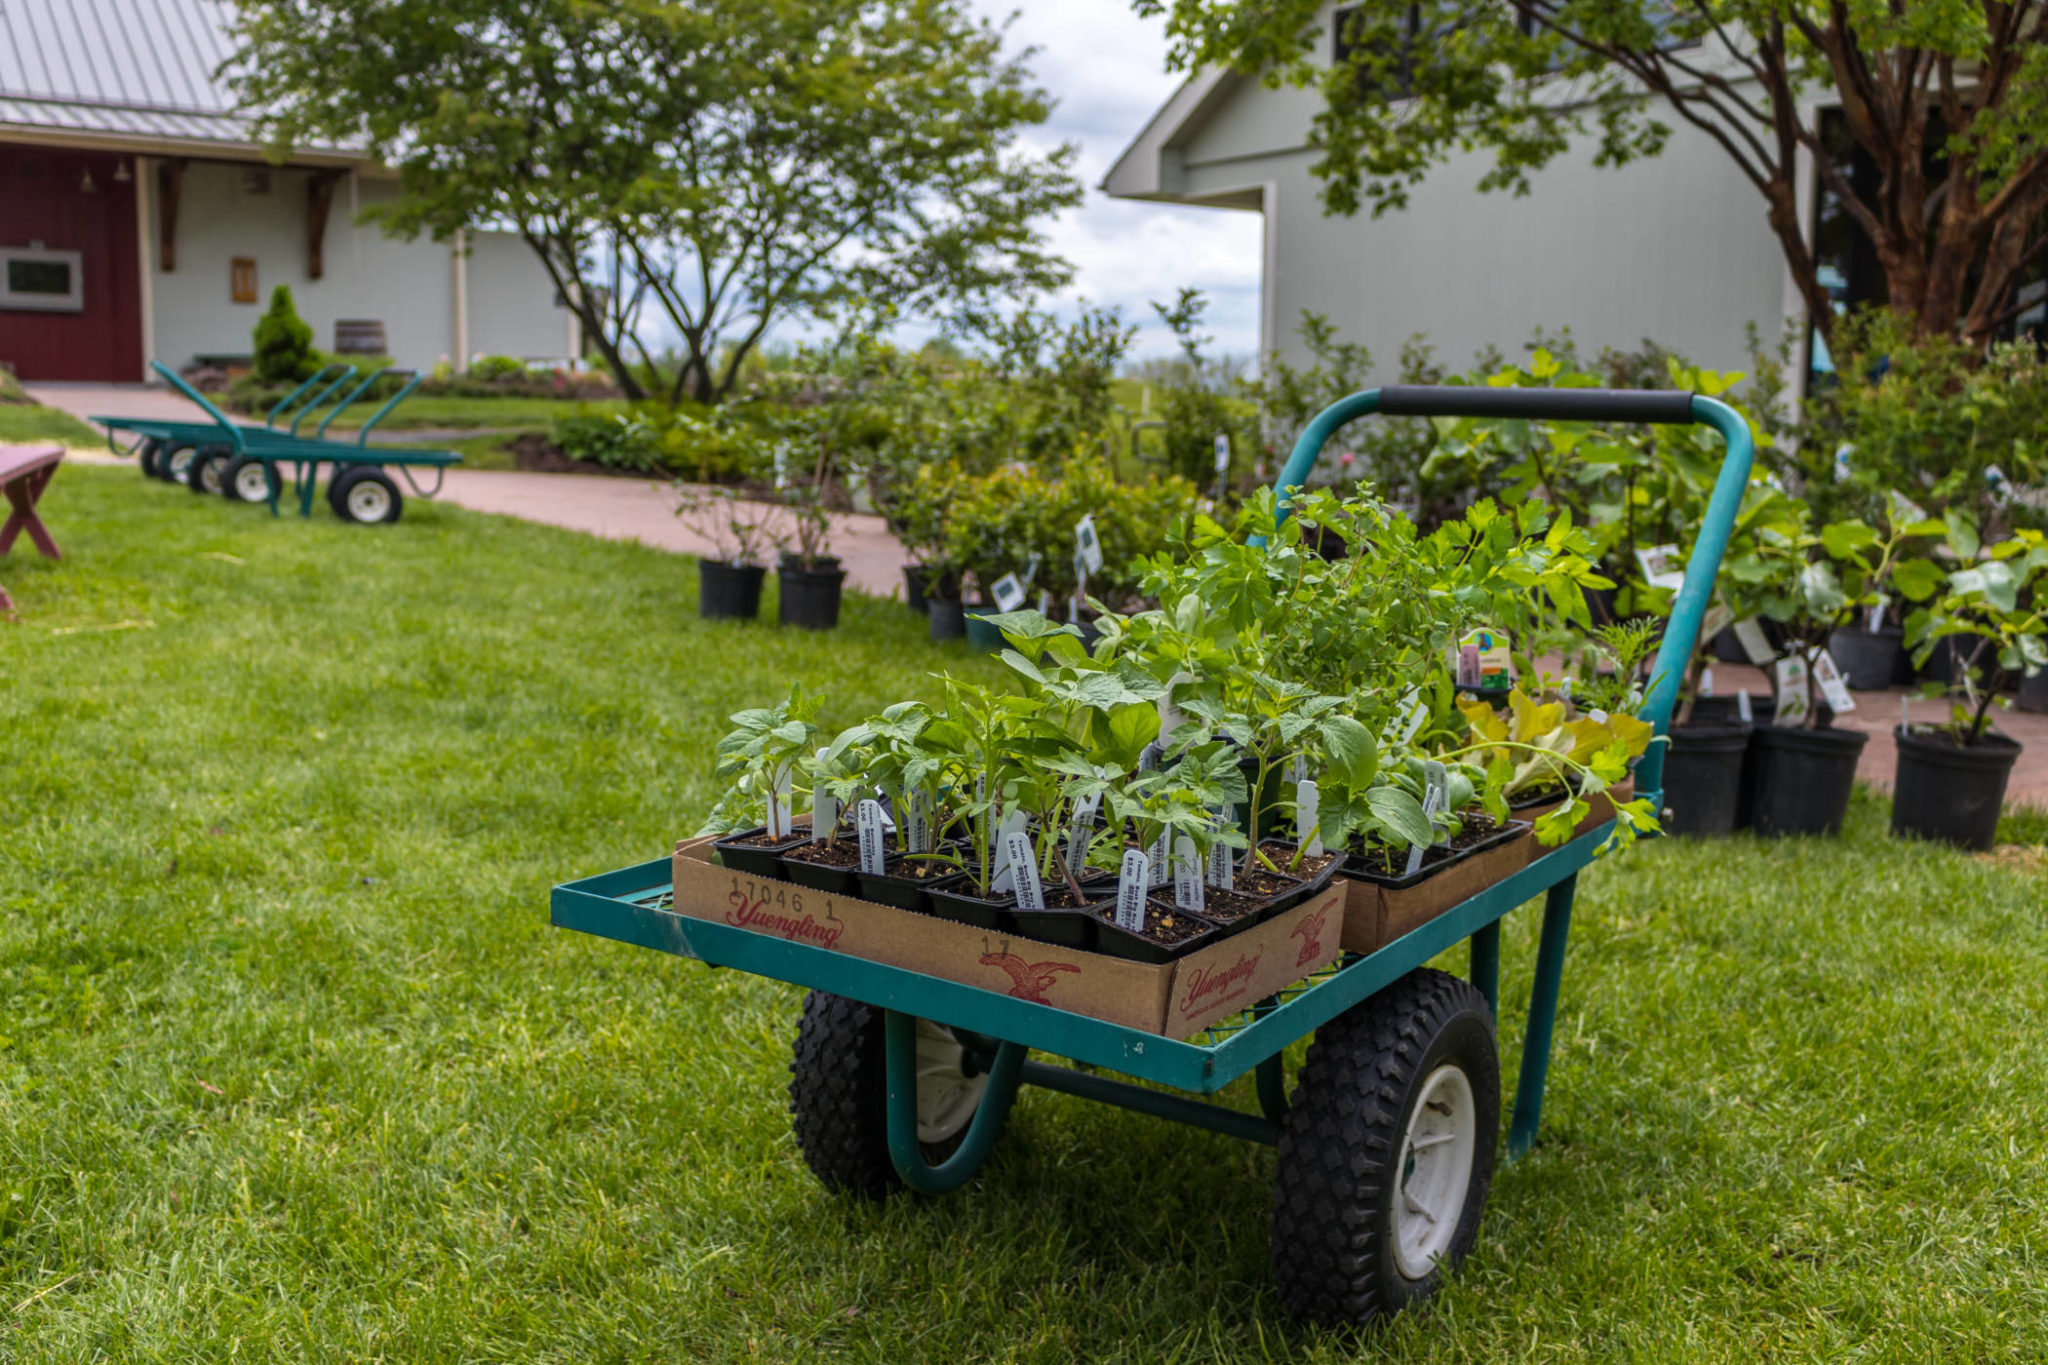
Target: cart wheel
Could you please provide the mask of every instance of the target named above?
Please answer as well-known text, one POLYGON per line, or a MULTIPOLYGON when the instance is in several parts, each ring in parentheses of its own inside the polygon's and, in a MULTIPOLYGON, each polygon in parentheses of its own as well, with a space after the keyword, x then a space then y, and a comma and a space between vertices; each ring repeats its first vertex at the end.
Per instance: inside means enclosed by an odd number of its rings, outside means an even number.
POLYGON ((146 477, 158 477, 157 466, 162 448, 161 443, 152 437, 143 441, 137 452, 140 471, 146 477))
POLYGON ((1283 1123, 1272 1214, 1271 1257, 1282 1303, 1294 1316, 1325 1325, 1360 1325, 1424 1299, 1460 1264, 1475 1242, 1492 1174, 1499 1117, 1499 1070, 1492 1015, 1482 995, 1468 983, 1438 970, 1416 970, 1316 1032, 1283 1123))
MULTIPOLYGON (((881 1199, 903 1188, 887 1150, 884 1010, 817 990, 807 995, 792 1059, 789 1091, 797 1143, 814 1175, 830 1189, 881 1199)), ((957 1150, 989 1081, 985 1073, 968 1074, 963 1046, 943 1027, 919 1019, 917 1026, 919 1140, 924 1159, 936 1165, 957 1150)))
POLYGON ((380 468, 360 467, 343 473, 330 489, 330 502, 342 519, 359 524, 395 523, 402 513, 403 499, 394 481, 380 468))
POLYGON ((252 503, 266 503, 277 489, 277 474, 268 462, 258 458, 245 456, 234 460, 228 464, 221 481, 227 497, 231 500, 252 503))
POLYGON ((179 446, 157 461, 156 476, 166 482, 181 484, 185 483, 192 464, 196 457, 196 450, 190 446, 179 446))
POLYGON ((226 452, 214 451, 202 451, 194 457, 186 473, 186 486, 195 494, 221 495, 224 491, 223 474, 230 458, 226 452))

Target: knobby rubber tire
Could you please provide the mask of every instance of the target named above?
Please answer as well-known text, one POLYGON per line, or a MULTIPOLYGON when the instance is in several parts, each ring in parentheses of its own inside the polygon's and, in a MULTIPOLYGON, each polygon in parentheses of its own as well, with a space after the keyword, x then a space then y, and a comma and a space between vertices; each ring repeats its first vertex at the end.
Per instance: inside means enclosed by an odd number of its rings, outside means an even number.
POLYGON ((1439 971, 1421 968, 1317 1030, 1282 1124, 1271 1223, 1271 1264, 1284 1309, 1300 1319, 1327 1326, 1362 1325, 1407 1307, 1433 1293, 1447 1273, 1442 1263, 1421 1279, 1408 1279, 1395 1260, 1393 1208, 1403 1133, 1426 1080, 1443 1062, 1458 1062, 1472 1087, 1477 1115, 1477 1140, 1465 1201, 1447 1255, 1452 1272, 1475 1244, 1493 1170, 1500 1115, 1500 1076, 1492 1012, 1472 984, 1439 971))
POLYGON ((231 457, 226 452, 212 451, 202 451, 194 457, 188 468, 185 482, 189 491, 201 495, 213 494, 218 495, 223 491, 219 473, 215 475, 215 486, 210 489, 206 486, 206 473, 208 469, 224 470, 227 462, 231 457))
MULTIPOLYGON (((878 1200, 905 1189, 888 1154, 884 1010, 815 989, 807 993, 790 1064, 789 1096, 797 1145, 814 1176, 829 1189, 878 1200)), ((965 1130, 942 1144, 920 1144, 926 1161, 936 1164, 959 1147, 965 1130)))
POLYGON ((279 477, 273 467, 267 462, 255 457, 245 456, 232 459, 221 477, 222 492, 229 501, 242 502, 267 503, 270 495, 281 492, 279 477), (263 470, 267 491, 262 497, 244 499, 238 485, 244 471, 253 467, 263 470))
POLYGON ((162 450, 162 443, 154 438, 146 438, 137 451, 140 472, 146 477, 157 478, 157 463, 162 450))
POLYGON ((371 466, 359 466, 346 472, 330 490, 330 502, 340 519, 359 525, 395 524, 402 516, 404 500, 396 484, 382 468, 371 466), (374 520, 366 521, 357 517, 349 504, 350 497, 355 488, 364 483, 373 483, 383 487, 389 499, 386 514, 374 520))

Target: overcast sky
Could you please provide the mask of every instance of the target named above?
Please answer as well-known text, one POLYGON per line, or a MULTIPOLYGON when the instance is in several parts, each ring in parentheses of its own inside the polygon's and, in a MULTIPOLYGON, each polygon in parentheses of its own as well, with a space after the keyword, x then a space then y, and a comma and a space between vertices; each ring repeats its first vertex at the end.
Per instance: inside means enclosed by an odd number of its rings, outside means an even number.
POLYGON ((1132 352, 1134 358, 1171 353, 1172 341, 1149 305, 1152 300, 1169 303, 1183 284, 1202 288, 1211 300, 1205 330, 1216 339, 1216 350, 1249 357, 1257 350, 1261 225, 1256 213, 1108 199, 1097 187, 1112 162, 1177 86, 1180 78, 1165 71, 1164 20, 1137 18, 1126 0, 973 0, 975 7, 999 23, 1014 9, 1020 11, 1008 31, 1012 50, 1036 47, 1030 68, 1058 104, 1044 134, 1047 145, 1069 140, 1080 144, 1080 175, 1088 189, 1085 204, 1060 218, 1050 233, 1056 249, 1076 265, 1075 285, 1061 297, 1067 312, 1078 299, 1117 306, 1142 329, 1132 352))

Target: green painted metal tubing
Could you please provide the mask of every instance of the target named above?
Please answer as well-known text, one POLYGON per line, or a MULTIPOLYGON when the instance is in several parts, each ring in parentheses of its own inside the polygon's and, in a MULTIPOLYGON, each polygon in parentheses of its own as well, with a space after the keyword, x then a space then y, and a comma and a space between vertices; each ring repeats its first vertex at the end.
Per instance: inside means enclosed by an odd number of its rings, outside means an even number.
POLYGON ((971 1179, 987 1159, 1005 1121, 1019 1085, 1026 1049, 1017 1043, 1003 1042, 998 1048, 989 1072, 989 1081, 960 1144, 953 1154, 934 1167, 923 1158, 917 1135, 916 1090, 916 1017, 892 1009, 885 1013, 887 1140, 891 1161, 901 1179, 913 1191, 928 1195, 946 1194, 971 1179))
POLYGON ((299 427, 305 418, 319 407, 334 391, 338 389, 357 373, 357 367, 348 364, 335 379, 301 407, 296 414, 288 430, 290 435, 297 436, 299 427))
POLYGON ((1485 999, 1497 1022, 1499 1010, 1498 996, 1500 951, 1499 921, 1495 921, 1476 930, 1469 938, 1470 952, 1470 981, 1485 999))
MULTIPOLYGON (((360 428, 356 444, 360 446, 366 446, 368 435, 390 411, 403 401, 422 382, 423 376, 415 370, 409 382, 379 408, 360 428)), ((381 372, 380 378, 402 372, 388 370, 381 372)))
POLYGON ((1547 894, 1516 1095, 1507 1146, 1509 1157, 1520 1156, 1533 1144, 1540 1121, 1576 882, 1576 874, 1552 886, 1547 894))
POLYGON ((1101 1075, 1028 1060, 1023 1064, 1022 1081, 1031 1085, 1216 1132, 1226 1136, 1277 1146, 1280 1134, 1278 1120, 1139 1086, 1101 1075))

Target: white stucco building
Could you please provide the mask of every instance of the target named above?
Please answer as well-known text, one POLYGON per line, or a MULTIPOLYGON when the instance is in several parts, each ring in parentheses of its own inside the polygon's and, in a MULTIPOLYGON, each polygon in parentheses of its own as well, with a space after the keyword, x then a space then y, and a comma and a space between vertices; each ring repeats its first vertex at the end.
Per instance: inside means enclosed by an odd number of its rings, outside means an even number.
POLYGON ((478 230, 461 243, 395 239, 355 222, 358 211, 396 193, 395 178, 362 155, 339 148, 301 148, 282 167, 268 162, 213 74, 231 51, 226 0, 0 0, 0 360, 29 380, 128 381, 147 378, 150 359, 181 367, 201 356, 247 356, 254 324, 278 283, 287 284, 324 350, 382 331, 385 352, 400 366, 421 368, 478 354, 507 354, 531 360, 568 359, 579 349, 573 319, 538 260, 516 234, 478 230))

